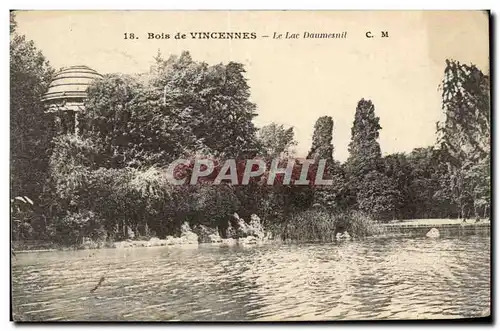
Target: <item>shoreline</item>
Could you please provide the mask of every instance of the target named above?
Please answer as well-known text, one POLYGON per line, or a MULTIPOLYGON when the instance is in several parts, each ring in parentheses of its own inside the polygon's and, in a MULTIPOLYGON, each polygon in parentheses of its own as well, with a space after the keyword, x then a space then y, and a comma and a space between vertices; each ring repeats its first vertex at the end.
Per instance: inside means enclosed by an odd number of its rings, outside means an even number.
POLYGON ((132 242, 127 246, 115 245, 123 242, 116 242, 111 245, 104 245, 101 247, 84 248, 76 247, 68 247, 45 249, 34 249, 12 250, 14 254, 43 253, 48 252, 81 251, 85 251, 109 249, 118 250, 144 248, 158 248, 162 247, 179 248, 195 248, 201 246, 224 247, 259 247, 268 244, 276 243, 276 241, 271 240, 252 243, 248 243, 240 242, 236 239, 227 239, 223 242, 212 243, 208 242, 198 243, 184 243, 161 245, 146 245, 142 244, 143 241, 132 242))
MULTIPOLYGON (((185 242, 175 241, 153 237, 148 240, 131 240, 101 243, 93 247, 76 247, 53 245, 60 247, 52 248, 39 248, 34 245, 33 249, 24 249, 14 250, 15 242, 11 243, 11 251, 16 254, 39 253, 61 251, 72 251, 102 249, 126 249, 139 248, 162 247, 192 247, 202 245, 207 245, 223 247, 232 247, 236 246, 253 247, 262 246, 263 244, 290 243, 286 240, 275 239, 259 240, 256 238, 222 239, 216 242, 185 242)), ((485 230, 478 233, 490 233, 491 229, 491 222, 483 220, 479 222, 472 220, 467 221, 442 219, 438 220, 427 219, 423 220, 411 220, 394 223, 380 224, 379 225, 383 232, 379 234, 373 234, 364 238, 386 239, 401 238, 425 237, 422 233, 432 228, 436 228, 445 233, 445 237, 450 237, 446 233, 449 229, 458 230, 455 234, 450 235, 454 237, 457 236, 478 234, 477 230, 485 230), (463 229, 473 230, 472 233, 464 233, 463 229)), ((361 240, 353 238, 344 238, 333 240, 328 242, 339 242, 349 240, 361 240)), ((51 243, 40 243, 40 246, 50 247, 51 243)))

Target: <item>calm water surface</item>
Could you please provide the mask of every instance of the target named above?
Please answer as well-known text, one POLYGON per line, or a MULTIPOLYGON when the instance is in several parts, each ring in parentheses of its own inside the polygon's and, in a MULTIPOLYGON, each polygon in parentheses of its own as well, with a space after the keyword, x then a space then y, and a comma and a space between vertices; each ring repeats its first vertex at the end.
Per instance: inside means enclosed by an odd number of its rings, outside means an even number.
POLYGON ((76 320, 80 321, 117 320, 149 321, 154 320, 303 320, 443 318, 475 317, 484 314, 490 307, 490 238, 472 236, 456 238, 374 239, 333 244, 287 245, 244 248, 239 247, 223 248, 202 245, 198 248, 173 248, 167 247, 19 254, 12 260, 13 312, 15 320, 76 320), (93 293, 89 293, 103 275, 106 281, 93 293))

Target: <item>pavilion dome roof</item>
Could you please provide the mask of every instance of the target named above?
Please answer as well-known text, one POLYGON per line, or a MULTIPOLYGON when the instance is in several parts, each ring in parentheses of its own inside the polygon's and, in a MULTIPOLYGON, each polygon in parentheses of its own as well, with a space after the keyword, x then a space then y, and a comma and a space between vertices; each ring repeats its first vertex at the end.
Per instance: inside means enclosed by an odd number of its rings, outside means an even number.
POLYGON ((57 72, 49 86, 47 93, 42 98, 43 101, 55 101, 65 99, 80 99, 83 101, 87 96, 87 89, 92 83, 96 79, 102 78, 102 76, 94 70, 84 65, 77 65, 64 68, 57 72))

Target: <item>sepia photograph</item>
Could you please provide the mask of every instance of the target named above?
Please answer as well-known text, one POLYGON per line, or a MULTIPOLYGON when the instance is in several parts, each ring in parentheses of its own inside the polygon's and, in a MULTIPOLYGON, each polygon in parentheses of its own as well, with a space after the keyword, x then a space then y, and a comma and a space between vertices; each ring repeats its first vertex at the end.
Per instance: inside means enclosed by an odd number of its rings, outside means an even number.
POLYGON ((492 209, 491 152, 490 11, 468 10, 343 11, 337 10, 258 11, 36 10, 10 10, 10 260, 11 322, 231 322, 469 320, 491 322, 491 225, 492 209))

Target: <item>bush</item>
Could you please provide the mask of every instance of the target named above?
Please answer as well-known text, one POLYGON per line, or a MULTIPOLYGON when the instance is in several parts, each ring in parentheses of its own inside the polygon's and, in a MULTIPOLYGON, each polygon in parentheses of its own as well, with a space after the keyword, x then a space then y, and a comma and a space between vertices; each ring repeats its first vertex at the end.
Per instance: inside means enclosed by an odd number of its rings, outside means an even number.
POLYGON ((289 240, 301 242, 329 242, 335 240, 337 233, 344 233, 346 230, 352 237, 359 238, 379 233, 379 228, 373 220, 361 212, 343 212, 333 213, 318 209, 312 209, 293 214, 284 223, 272 225, 271 232, 277 237, 281 237, 282 240, 289 240))
POLYGON ((96 242, 102 242, 106 240, 107 234, 102 225, 102 221, 91 211, 85 211, 77 213, 69 213, 61 218, 56 218, 49 228, 49 231, 54 241, 65 245, 74 246, 78 246, 89 240, 96 242))
POLYGON ((248 226, 248 235, 249 235, 262 239, 265 237, 265 233, 264 228, 259 217, 257 215, 253 214, 252 213, 250 223, 248 226))
POLYGON ((30 239, 33 233, 33 228, 30 221, 34 218, 32 207, 33 203, 28 197, 22 197, 18 196, 11 200, 11 212, 12 236, 14 240, 23 240, 30 239))
POLYGON ((237 239, 238 238, 236 230, 232 227, 231 222, 228 222, 228 225, 226 230, 226 234, 225 238, 237 239))
POLYGON ((192 244, 197 243, 199 242, 197 234, 191 231, 191 229, 188 223, 186 222, 184 222, 181 227, 181 238, 183 241, 183 242, 192 244))
POLYGON ((272 233, 277 237, 281 237, 282 240, 288 240, 304 242, 321 241, 333 241, 335 237, 334 235, 337 224, 336 219, 332 218, 328 212, 321 210, 316 210, 312 209, 293 214, 284 222, 280 224, 275 224, 271 229, 272 233))
POLYGON ((359 238, 373 235, 382 233, 382 228, 372 219, 367 215, 361 212, 357 211, 349 212, 349 222, 346 229, 351 235, 351 236, 359 238))
POLYGON ((193 226, 192 232, 196 234, 198 236, 200 244, 201 243, 209 243, 212 241, 210 236, 219 235, 218 230, 218 228, 212 228, 199 224, 194 227, 193 226))
POLYGON ((261 223, 260 219, 257 215, 253 214, 250 217, 250 223, 248 223, 236 213, 233 216, 233 222, 229 221, 228 224, 226 235, 227 238, 237 239, 244 238, 251 236, 256 237, 260 239, 264 239, 265 235, 264 227, 261 223), (232 224, 237 225, 234 228, 232 224))

